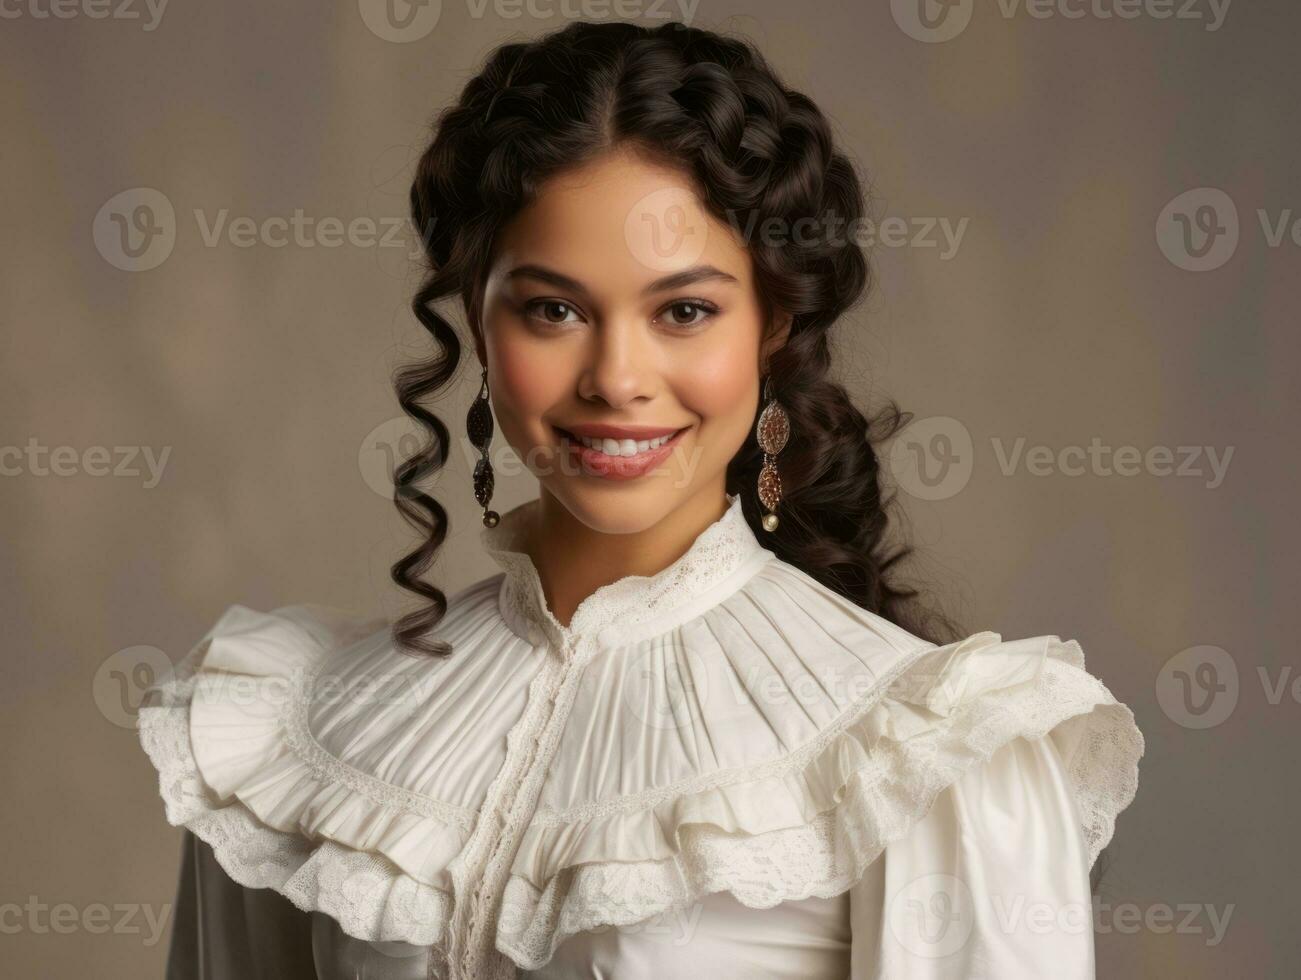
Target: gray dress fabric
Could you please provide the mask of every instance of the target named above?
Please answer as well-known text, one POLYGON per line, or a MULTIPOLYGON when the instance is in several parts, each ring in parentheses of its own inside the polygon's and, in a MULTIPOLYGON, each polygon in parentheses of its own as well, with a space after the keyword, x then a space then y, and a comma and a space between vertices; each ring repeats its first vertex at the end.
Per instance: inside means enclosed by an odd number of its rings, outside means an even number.
POLYGON ((212 847, 185 829, 165 980, 424 980, 429 974, 429 950, 401 943, 366 943, 343 934, 335 920, 321 912, 303 912, 272 888, 247 888, 232 880, 216 859, 212 847))

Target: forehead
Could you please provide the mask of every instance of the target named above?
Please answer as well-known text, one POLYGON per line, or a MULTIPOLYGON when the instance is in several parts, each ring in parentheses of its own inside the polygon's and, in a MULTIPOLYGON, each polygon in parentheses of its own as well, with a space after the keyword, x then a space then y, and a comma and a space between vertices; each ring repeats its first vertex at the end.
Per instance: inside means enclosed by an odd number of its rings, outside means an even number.
POLYGON ((563 172, 542 183, 534 200, 504 227, 497 239, 495 275, 523 262, 539 263, 583 281, 594 291, 638 290, 645 282, 706 262, 732 274, 743 284, 750 281, 749 256, 737 231, 706 212, 687 174, 624 148, 617 148, 589 162, 563 172))

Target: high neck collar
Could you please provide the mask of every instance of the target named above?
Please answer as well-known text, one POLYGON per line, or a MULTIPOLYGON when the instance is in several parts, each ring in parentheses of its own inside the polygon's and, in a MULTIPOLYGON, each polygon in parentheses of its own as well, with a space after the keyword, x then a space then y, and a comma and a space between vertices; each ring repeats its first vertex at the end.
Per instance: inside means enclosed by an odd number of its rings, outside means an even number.
POLYGON ((568 627, 562 626, 547 606, 539 573, 523 546, 527 530, 537 514, 540 499, 530 500, 501 515, 498 525, 480 531, 483 548, 505 572, 499 596, 500 611, 514 632, 536 644, 548 641, 567 658, 585 638, 601 646, 611 645, 653 622, 657 628, 702 612, 729 594, 773 555, 756 537, 742 511, 740 494, 728 496, 727 512, 699 533, 686 552, 659 572, 649 576, 629 575, 600 587, 577 605, 568 627))

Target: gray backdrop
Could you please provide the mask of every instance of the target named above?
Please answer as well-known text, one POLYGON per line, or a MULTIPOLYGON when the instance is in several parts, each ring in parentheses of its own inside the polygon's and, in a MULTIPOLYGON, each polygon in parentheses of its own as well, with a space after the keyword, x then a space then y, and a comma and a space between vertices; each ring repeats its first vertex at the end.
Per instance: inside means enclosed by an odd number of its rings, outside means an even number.
MULTIPOLYGON (((546 0, 436 0, 396 27, 381 3, 168 3, 160 9, 108 0, 7 0, 0 8, 0 174, 5 232, 0 240, 0 513, 3 517, 3 703, 0 954, 10 976, 159 976, 180 838, 164 821, 153 774, 131 727, 141 685, 184 653, 232 601, 263 609, 306 599, 395 616, 404 606, 386 571, 412 539, 384 495, 386 462, 410 439, 388 385, 391 368, 425 347, 406 305, 417 280, 403 221, 410 171, 432 118, 497 42, 619 12, 653 23, 673 14, 753 38, 792 84, 817 99, 874 185, 879 289, 839 330, 843 378, 865 404, 890 394, 918 416, 891 456, 925 577, 969 630, 1078 638, 1092 670, 1135 712, 1148 741, 1136 803, 1121 816, 1097 916, 1100 977, 1283 977, 1297 974, 1295 805, 1301 657, 1284 630, 1296 622, 1296 308, 1301 299, 1296 48, 1301 12, 1288 0, 998 0, 956 3, 927 28, 915 0, 847 4, 546 0)), ((456 524, 438 571, 449 590, 486 574, 463 444, 437 488, 456 524)), ((500 477, 498 510, 536 493, 529 476, 500 477)), ((478 375, 471 371, 444 415, 457 434, 478 375)))

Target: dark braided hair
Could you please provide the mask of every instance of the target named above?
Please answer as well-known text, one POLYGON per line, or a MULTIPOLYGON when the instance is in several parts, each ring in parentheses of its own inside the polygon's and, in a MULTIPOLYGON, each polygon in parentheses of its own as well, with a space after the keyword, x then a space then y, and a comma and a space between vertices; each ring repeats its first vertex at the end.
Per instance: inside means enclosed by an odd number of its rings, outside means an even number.
MULTIPOLYGON (((427 635, 446 612, 445 593, 421 578, 446 537, 447 511, 416 484, 446 464, 449 429, 421 403, 453 382, 462 346, 451 324, 432 305, 458 293, 473 329, 479 330, 482 295, 496 231, 531 200, 543 180, 622 144, 690 175, 707 211, 738 228, 760 228, 772 217, 791 229, 800 218, 832 217, 855 228, 864 208, 859 180, 849 160, 834 149, 828 121, 808 97, 785 87, 751 44, 674 22, 653 29, 628 23, 574 23, 534 41, 502 45, 437 120, 434 137, 419 162, 410 193, 413 218, 431 267, 411 306, 440 349, 435 356, 399 370, 394 383, 401 407, 424 427, 430 442, 395 470, 396 504, 403 516, 427 537, 420 547, 393 564, 392 579, 428 602, 394 623, 394 639, 405 650, 448 656, 451 647, 427 635)), ((776 555, 858 604, 926 639, 943 642, 958 635, 946 618, 921 606, 916 590, 895 582, 896 566, 912 549, 887 545, 887 510, 874 443, 888 439, 911 418, 891 403, 870 421, 830 377, 829 328, 870 286, 870 269, 863 251, 853 240, 794 235, 781 242, 749 241, 762 308, 793 314, 789 337, 768 361, 773 390, 790 417, 793 437, 779 456, 784 492, 776 532, 762 531, 755 489, 763 458, 753 430, 726 470, 727 493, 741 493, 746 521, 776 555)))

